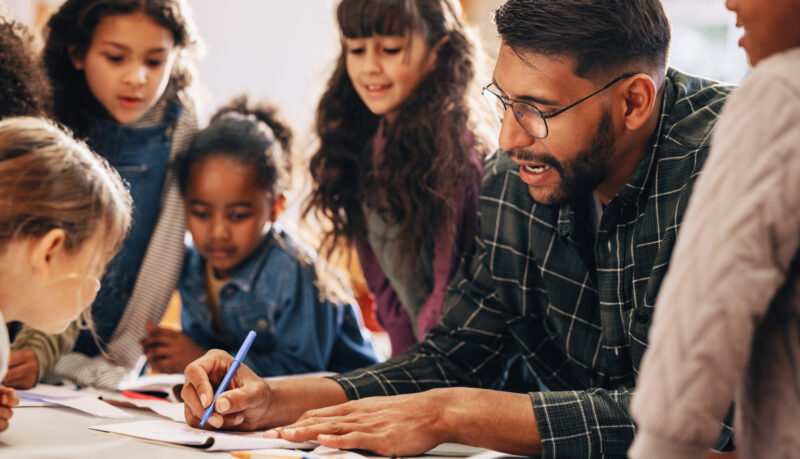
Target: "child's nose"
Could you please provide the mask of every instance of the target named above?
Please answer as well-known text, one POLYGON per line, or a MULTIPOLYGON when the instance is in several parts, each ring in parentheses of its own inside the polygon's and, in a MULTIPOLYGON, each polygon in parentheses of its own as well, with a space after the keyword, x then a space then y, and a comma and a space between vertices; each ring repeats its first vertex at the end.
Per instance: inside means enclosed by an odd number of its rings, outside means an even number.
POLYGON ((369 74, 376 73, 380 73, 381 69, 379 57, 379 53, 377 51, 370 49, 365 50, 364 67, 364 71, 369 74))
POLYGON ((128 71, 125 76, 126 83, 133 85, 141 85, 145 83, 147 79, 147 68, 143 65, 137 65, 131 67, 128 71))
POLYGON ((223 219, 216 219, 212 224, 211 232, 214 239, 225 239, 229 238, 230 234, 230 230, 228 226, 223 219))

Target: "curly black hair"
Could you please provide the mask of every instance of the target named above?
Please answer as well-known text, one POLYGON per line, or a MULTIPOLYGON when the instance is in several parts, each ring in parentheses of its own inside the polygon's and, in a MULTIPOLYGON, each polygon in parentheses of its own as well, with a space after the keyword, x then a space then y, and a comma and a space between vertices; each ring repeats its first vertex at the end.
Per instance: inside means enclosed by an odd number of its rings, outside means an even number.
POLYGON ((472 148, 485 149, 481 138, 473 146, 465 134, 474 129, 471 116, 479 107, 472 96, 480 93, 476 85, 476 43, 461 21, 458 3, 450 0, 342 0, 337 9, 337 17, 342 39, 342 50, 317 109, 315 126, 320 146, 311 159, 310 170, 314 186, 304 209, 305 214, 316 212, 331 223, 331 229, 323 237, 321 250, 331 256, 340 241, 354 242, 366 240, 366 223, 362 205, 381 190, 386 199, 380 210, 390 226, 398 226, 397 263, 411 263, 429 235, 431 226, 444 223, 451 240, 455 238, 454 210, 457 206, 457 188, 474 174, 470 159, 472 148), (394 121, 384 129, 386 144, 380 165, 373 170, 373 154, 370 141, 376 134, 381 119, 368 109, 357 93, 347 73, 344 39, 367 37, 374 35, 410 35, 413 31, 421 34, 431 49, 440 43, 435 66, 403 105, 394 121))
POLYGON ((50 19, 45 30, 46 42, 43 54, 43 62, 53 88, 54 118, 69 127, 79 136, 87 135, 89 121, 93 115, 104 115, 106 111, 93 95, 87 84, 84 72, 74 68, 72 56, 83 56, 87 52, 96 28, 101 21, 108 16, 141 12, 172 33, 178 53, 170 78, 170 90, 175 91, 186 88, 191 84, 195 71, 188 52, 199 44, 194 23, 185 0, 67 0, 50 19))
POLYGON ((51 91, 45 73, 35 55, 32 38, 25 27, 16 21, 6 21, 0 17, 0 119, 12 116, 48 116, 50 112, 51 91))

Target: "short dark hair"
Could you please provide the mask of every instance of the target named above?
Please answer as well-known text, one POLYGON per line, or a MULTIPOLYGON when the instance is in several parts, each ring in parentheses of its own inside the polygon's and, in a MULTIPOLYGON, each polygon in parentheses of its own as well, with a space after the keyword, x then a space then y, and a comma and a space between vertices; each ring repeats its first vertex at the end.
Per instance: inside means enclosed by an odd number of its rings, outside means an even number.
POLYGON ((671 35, 670 23, 660 0, 510 0, 495 11, 494 20, 503 43, 509 46, 517 53, 531 52, 547 55, 570 55, 576 59, 575 74, 581 77, 588 77, 613 71, 628 63, 640 60, 652 70, 665 69, 671 35))
POLYGON ((290 127, 282 121, 277 108, 265 102, 250 104, 246 96, 242 95, 220 108, 212 118, 208 126, 197 133, 186 152, 177 158, 174 164, 181 192, 185 192, 188 186, 191 166, 211 157, 226 157, 251 168, 257 173, 257 185, 264 191, 270 192, 275 196, 282 194, 289 188, 291 169, 291 147, 293 135, 290 127))

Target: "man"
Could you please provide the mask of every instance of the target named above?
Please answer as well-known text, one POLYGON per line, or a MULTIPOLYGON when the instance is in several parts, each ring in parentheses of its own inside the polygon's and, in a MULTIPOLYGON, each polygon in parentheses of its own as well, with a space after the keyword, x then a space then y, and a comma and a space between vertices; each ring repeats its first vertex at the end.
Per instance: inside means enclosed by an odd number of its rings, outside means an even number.
POLYGON ((800 3, 796 0, 728 0, 725 5, 737 14, 737 23, 746 30, 740 42, 755 68, 730 98, 713 137, 710 159, 689 206, 674 261, 658 299, 658 305, 651 336, 652 345, 645 359, 632 411, 641 430, 631 451, 631 457, 700 457, 716 436, 717 422, 734 399, 737 408, 735 421, 737 453, 744 457, 797 457, 800 450, 800 231, 800 80, 800 3))
MULTIPOLYGON (((383 455, 415 455, 443 442, 459 442, 518 454, 552 456, 625 455, 636 431, 627 409, 645 344, 654 303, 693 184, 707 155, 709 135, 730 88, 665 69, 671 30, 659 0, 511 0, 496 11, 495 20, 502 43, 492 83, 483 91, 502 120, 499 144, 502 150, 488 162, 480 200, 481 230, 451 286, 442 320, 420 345, 382 364, 332 378, 268 383, 255 379, 247 369, 240 370, 230 391, 216 402, 212 427, 255 429, 297 423, 266 434, 293 440, 314 439, 336 448, 365 448, 383 455), (511 393, 488 389, 501 386, 509 357, 520 355, 549 392, 511 393), (417 393, 393 397, 367 397, 417 393)), ((222 353, 210 353, 185 369, 188 382, 183 391, 187 421, 196 426, 204 408, 211 403, 212 384, 220 380, 232 358, 222 353)))

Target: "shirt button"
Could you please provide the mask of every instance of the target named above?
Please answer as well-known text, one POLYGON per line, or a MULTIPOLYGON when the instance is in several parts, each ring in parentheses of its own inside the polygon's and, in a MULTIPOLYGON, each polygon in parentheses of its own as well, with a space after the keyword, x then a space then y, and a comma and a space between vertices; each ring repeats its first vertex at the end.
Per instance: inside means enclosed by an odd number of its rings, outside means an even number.
POLYGON ((641 311, 637 311, 634 315, 634 319, 638 322, 642 324, 646 324, 649 322, 650 318, 649 314, 645 312, 641 311))
POLYGON ((266 331, 268 327, 268 322, 266 319, 262 318, 257 321, 256 328, 260 331, 266 331))
POLYGON ((230 286, 228 286, 223 290, 223 294, 227 296, 229 296, 233 294, 234 292, 234 288, 230 286))
POLYGON ((612 250, 612 244, 610 240, 609 240, 607 244, 607 248, 610 253, 612 250))

